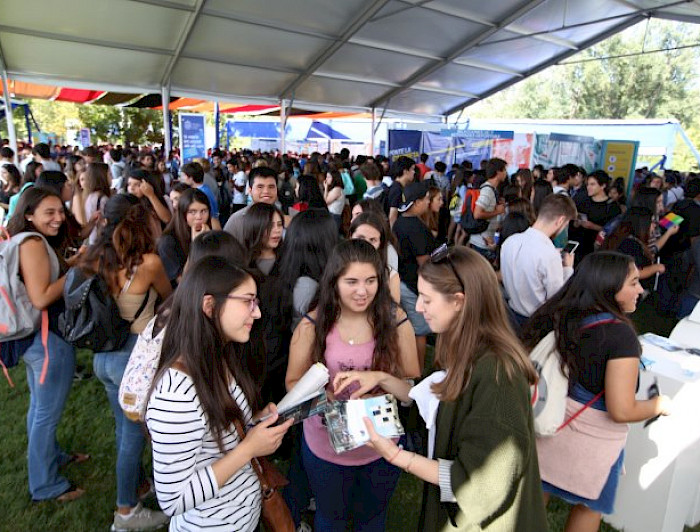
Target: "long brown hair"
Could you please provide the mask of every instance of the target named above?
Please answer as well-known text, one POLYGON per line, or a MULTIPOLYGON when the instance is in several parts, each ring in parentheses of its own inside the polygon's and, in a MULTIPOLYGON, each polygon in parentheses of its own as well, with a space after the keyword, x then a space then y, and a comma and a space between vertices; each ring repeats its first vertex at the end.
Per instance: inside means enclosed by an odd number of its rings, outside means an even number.
POLYGON ((109 177, 109 169, 108 164, 96 162, 88 164, 85 173, 85 193, 89 194, 93 192, 98 192, 100 196, 111 197, 111 191, 109 177))
POLYGON ((112 293, 117 293, 119 289, 118 276, 119 271, 126 270, 126 277, 131 278, 135 270, 143 261, 143 255, 150 253, 155 253, 155 243, 148 221, 149 213, 133 195, 118 194, 108 200, 104 209, 104 217, 107 223, 102 229, 98 241, 90 247, 80 263, 80 267, 85 271, 92 273, 98 273, 106 279, 112 293))
POLYGON ((453 297, 464 290, 454 272, 459 274, 463 285, 468 288, 468 299, 448 330, 439 334, 435 350, 437 366, 447 370, 447 377, 441 383, 433 385, 433 391, 444 401, 455 401, 468 385, 474 367, 478 360, 488 353, 498 358, 499 366, 511 381, 517 373, 524 375, 530 384, 535 384, 537 375, 523 347, 512 330, 499 287, 498 279, 491 265, 478 253, 465 247, 459 246, 449 250, 449 259, 455 271, 447 260, 436 263, 427 260, 419 271, 419 276, 444 296, 453 297))
POLYGON ((337 245, 330 256, 319 285, 315 299, 311 304, 311 308, 317 310, 315 329, 315 339, 312 351, 313 362, 325 362, 326 341, 328 335, 340 317, 341 305, 337 285, 339 278, 345 274, 351 263, 372 264, 377 274, 378 290, 367 311, 375 343, 372 362, 372 370, 383 371, 396 376, 402 376, 402 370, 399 358, 397 326, 388 283, 388 272, 379 255, 372 245, 362 240, 345 240, 337 245))
POLYGON ((252 411, 256 411, 259 401, 258 391, 251 376, 245 367, 244 356, 245 345, 226 340, 222 328, 220 318, 227 300, 227 295, 253 276, 249 272, 228 262, 225 258, 209 256, 202 259, 190 268, 175 292, 163 342, 161 359, 149 395, 165 373, 178 359, 182 360, 188 374, 192 380, 208 424, 220 450, 224 452, 223 441, 227 432, 231 431, 235 420, 245 423, 243 412, 230 392, 231 378, 241 388, 252 411), (215 305, 211 319, 202 311, 202 300, 207 295, 214 296, 215 305))

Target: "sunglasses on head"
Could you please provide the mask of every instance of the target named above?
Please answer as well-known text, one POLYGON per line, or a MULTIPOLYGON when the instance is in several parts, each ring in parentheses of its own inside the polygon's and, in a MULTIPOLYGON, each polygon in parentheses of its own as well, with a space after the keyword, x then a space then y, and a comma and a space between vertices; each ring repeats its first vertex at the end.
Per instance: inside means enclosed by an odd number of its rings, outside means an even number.
POLYGON ((449 265, 460 285, 462 293, 466 295, 466 291, 462 280, 449 256, 451 250, 446 243, 444 243, 433 251, 430 256, 430 261, 434 264, 438 264, 444 261, 449 265))

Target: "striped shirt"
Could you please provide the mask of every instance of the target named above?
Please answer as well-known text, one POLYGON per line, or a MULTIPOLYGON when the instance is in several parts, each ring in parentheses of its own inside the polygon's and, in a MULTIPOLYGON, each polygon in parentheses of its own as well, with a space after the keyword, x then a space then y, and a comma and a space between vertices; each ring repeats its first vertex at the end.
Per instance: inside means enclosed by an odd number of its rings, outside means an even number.
MULTIPOLYGON (((146 423, 152 439, 154 476, 158 501, 162 510, 171 517, 170 531, 191 531, 204 529, 208 531, 253 531, 257 529, 261 507, 261 486, 251 464, 247 464, 233 475, 223 487, 219 488, 211 465, 223 456, 209 427, 191 377, 171 367, 157 383, 149 400, 146 415, 146 423)), ((253 416, 242 389, 234 381, 230 389, 233 397, 244 413, 246 424, 253 416)), ((226 452, 234 449, 239 440, 234 426, 224 435, 223 442, 226 452)))

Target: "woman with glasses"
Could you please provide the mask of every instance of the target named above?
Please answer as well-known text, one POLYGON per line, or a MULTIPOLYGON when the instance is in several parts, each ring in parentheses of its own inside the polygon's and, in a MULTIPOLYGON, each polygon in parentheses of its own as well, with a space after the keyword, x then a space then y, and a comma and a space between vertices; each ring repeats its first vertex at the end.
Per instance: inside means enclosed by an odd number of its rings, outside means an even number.
POLYGON ((180 279, 189 254, 191 242, 199 235, 210 230, 211 226, 210 207, 209 199, 200 189, 188 188, 181 193, 171 221, 164 230, 162 235, 158 240, 158 253, 162 261, 171 284, 175 287, 180 279))
POLYGON ((669 397, 657 395, 646 400, 636 400, 641 349, 636 333, 627 315, 635 311, 638 299, 643 292, 639 272, 632 257, 618 252, 604 251, 588 255, 563 287, 533 314, 523 332, 525 347, 534 348, 545 335, 554 329, 557 350, 569 375, 569 389, 566 418, 572 420, 553 436, 536 440, 543 486, 547 499, 553 495, 573 505, 566 526, 566 532, 598 531, 602 514, 613 514, 617 486, 623 463, 628 423, 641 421, 669 413, 671 406, 669 397))
MULTIPOLYGON (((291 343, 286 382, 289 391, 315 362, 323 362, 328 368, 332 379, 338 372, 352 370, 360 374, 373 371, 381 371, 400 379, 420 376, 413 330, 403 311, 392 303, 387 280, 388 272, 377 251, 368 243, 361 240, 349 240, 339 243, 328 260, 315 300, 295 331, 291 343)), ((354 530, 384 531, 388 503, 398 480, 400 470, 386 461, 374 450, 366 446, 340 454, 336 453, 330 443, 327 431, 319 415, 304 420, 301 459, 316 501, 315 530, 344 532, 352 521, 354 530)), ((335 395, 329 385, 329 395, 340 400, 348 399, 354 388, 335 395)), ((364 392, 374 395, 384 393, 381 388, 372 387, 364 392)), ((293 514, 298 512, 294 501, 290 501, 293 514)))
POLYGON ((171 287, 160 259, 155 252, 155 246, 148 221, 148 212, 134 196, 118 194, 105 202, 99 241, 89 248, 78 266, 88 274, 98 274, 104 278, 123 319, 130 323, 130 334, 125 344, 117 350, 94 353, 93 364, 95 374, 104 386, 116 424, 116 444, 117 510, 114 516, 113 530, 119 531, 162 525, 168 520, 161 512, 154 512, 140 505, 140 495, 149 492, 150 485, 143 468, 142 461, 145 439, 142 427, 125 416, 118 402, 118 392, 129 357, 138 337, 155 314, 157 298, 165 299, 171 294, 171 287))
POLYGON ((448 248, 441 245, 419 269, 417 309, 438 337, 435 350, 436 366, 440 369, 415 387, 391 374, 380 370, 367 372, 346 371, 337 373, 333 381, 334 392, 341 395, 352 389, 351 398, 359 397, 378 386, 402 401, 415 400, 429 430, 428 457, 404 450, 394 442, 378 435, 369 421, 365 422, 375 451, 390 463, 426 481, 419 530, 545 531, 547 524, 539 475, 529 388, 536 380, 536 373, 520 343, 512 331, 493 267, 480 254, 465 247, 448 248))
POLYGON ((257 298, 257 286, 250 273, 220 257, 205 257, 189 268, 175 294, 171 313, 163 341, 162 353, 146 413, 146 423, 152 439, 156 489, 160 506, 171 518, 170 531, 199 530, 251 532, 257 530, 261 509, 261 485, 251 465, 251 458, 269 455, 278 448, 292 421, 273 427, 278 417, 274 405, 269 405, 255 417, 271 416, 248 430, 243 440, 239 438, 235 425, 246 427, 253 422, 258 405, 258 393, 254 380, 244 367, 243 352, 249 342, 254 322, 261 316, 257 298))

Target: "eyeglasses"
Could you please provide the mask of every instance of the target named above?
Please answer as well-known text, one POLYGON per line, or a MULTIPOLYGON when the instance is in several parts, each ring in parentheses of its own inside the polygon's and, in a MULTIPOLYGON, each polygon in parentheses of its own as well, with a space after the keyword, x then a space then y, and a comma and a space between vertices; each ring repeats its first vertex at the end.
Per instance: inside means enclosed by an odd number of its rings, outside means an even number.
POLYGON ((225 298, 230 299, 243 301, 248 303, 248 310, 252 313, 255 309, 259 307, 260 302, 258 298, 253 298, 242 296, 227 295, 225 298))
POLYGON ((449 256, 451 250, 446 243, 440 246, 433 251, 430 256, 430 261, 434 264, 438 264, 445 260, 449 265, 460 285, 462 292, 466 295, 465 287, 462 280, 449 256))

